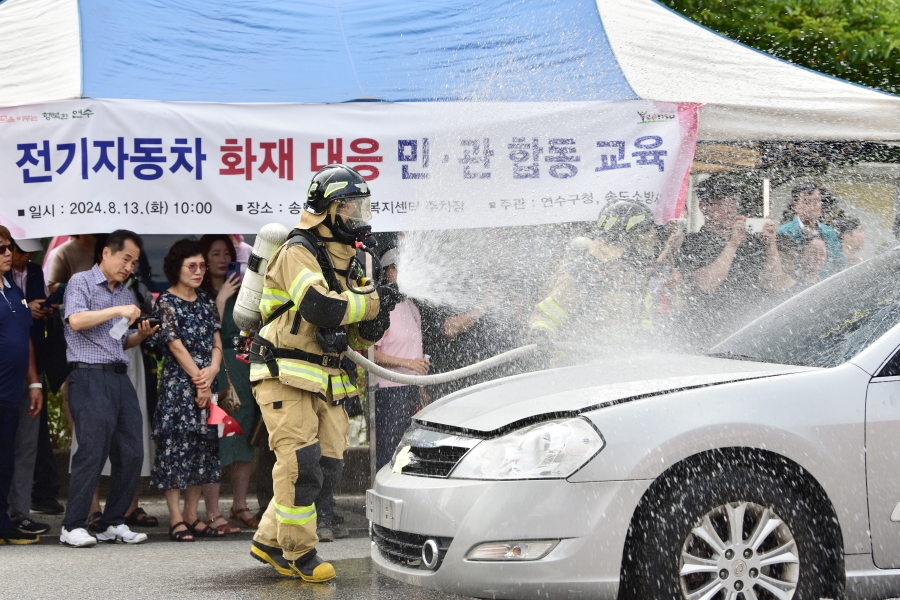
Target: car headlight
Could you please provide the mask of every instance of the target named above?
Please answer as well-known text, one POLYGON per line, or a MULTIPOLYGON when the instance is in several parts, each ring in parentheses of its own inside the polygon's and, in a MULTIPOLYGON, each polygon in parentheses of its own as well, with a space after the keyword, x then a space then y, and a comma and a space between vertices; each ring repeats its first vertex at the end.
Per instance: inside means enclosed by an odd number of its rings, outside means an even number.
POLYGON ((451 473, 450 478, 473 479, 516 479, 565 478, 575 472, 603 448, 604 442, 600 435, 587 420, 580 418, 570 418, 545 422, 523 428, 495 439, 482 441, 465 456, 451 473))

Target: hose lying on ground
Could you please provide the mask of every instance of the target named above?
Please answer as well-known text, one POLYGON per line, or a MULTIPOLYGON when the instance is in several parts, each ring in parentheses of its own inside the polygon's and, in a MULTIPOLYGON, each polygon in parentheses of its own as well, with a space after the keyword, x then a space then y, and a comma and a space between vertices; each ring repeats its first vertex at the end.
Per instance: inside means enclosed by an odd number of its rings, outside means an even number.
POLYGON ((444 383, 467 377, 497 366, 529 355, 538 349, 538 344, 530 344, 505 352, 493 357, 465 367, 444 373, 423 376, 402 374, 384 368, 370 361, 352 349, 347 349, 344 354, 356 364, 376 375, 390 381, 407 385, 416 385, 420 386, 444 383))

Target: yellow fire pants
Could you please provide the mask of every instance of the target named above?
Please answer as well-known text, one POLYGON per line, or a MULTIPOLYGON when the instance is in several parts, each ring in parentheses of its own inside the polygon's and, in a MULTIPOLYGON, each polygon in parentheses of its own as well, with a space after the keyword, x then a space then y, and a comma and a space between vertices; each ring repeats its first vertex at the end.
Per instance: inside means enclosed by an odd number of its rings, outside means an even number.
POLYGON ((320 456, 341 459, 347 446, 348 416, 343 406, 332 406, 330 398, 325 402, 312 393, 281 384, 277 379, 267 379, 254 386, 253 391, 269 434, 269 445, 277 457, 273 473, 274 497, 263 516, 254 539, 264 544, 281 548, 285 559, 294 560, 312 550, 317 545, 315 499, 321 490, 323 477, 319 462, 320 456))

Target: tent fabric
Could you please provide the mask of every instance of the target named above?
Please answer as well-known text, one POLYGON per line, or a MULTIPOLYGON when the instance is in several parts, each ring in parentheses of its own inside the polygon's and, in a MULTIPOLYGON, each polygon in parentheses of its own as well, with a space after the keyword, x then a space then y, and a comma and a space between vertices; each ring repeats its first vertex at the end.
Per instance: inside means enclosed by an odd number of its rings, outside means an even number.
POLYGON ((703 141, 781 140, 900 140, 900 98, 804 69, 749 48, 706 29, 651 0, 435 0, 418 4, 393 0, 192 0, 149 0, 135 4, 110 0, 7 0, 0 4, 0 107, 81 97, 178 101, 330 103, 364 100, 399 102, 429 101, 520 102, 652 100, 701 103, 699 139, 703 141))
POLYGON ((135 3, 116 0, 80 0, 84 55, 84 93, 85 97, 181 101, 334 103, 362 99, 389 101, 534 101, 625 100, 637 99, 618 66, 607 41, 594 0, 508 0, 401 2, 394 0, 228 0, 151 0, 135 3))
POLYGON ((618 62, 635 92, 643 99, 702 103, 699 140, 823 139, 836 140, 900 140, 900 98, 797 66, 740 44, 711 31, 651 0, 596 0, 605 30, 618 62))
POLYGON ((13 106, 81 97, 81 55, 78 10, 77 0, 8 0, 0 5, 0 106, 13 106))

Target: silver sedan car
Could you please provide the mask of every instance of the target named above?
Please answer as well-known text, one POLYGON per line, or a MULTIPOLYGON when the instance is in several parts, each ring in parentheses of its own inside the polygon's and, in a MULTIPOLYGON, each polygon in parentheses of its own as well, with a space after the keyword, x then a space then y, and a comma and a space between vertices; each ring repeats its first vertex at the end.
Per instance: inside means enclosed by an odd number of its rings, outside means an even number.
POLYGON ((900 591, 900 248, 859 265, 806 290, 720 343, 706 356, 665 355, 531 373, 482 384, 450 395, 419 412, 388 466, 382 469, 367 496, 374 565, 383 574, 419 586, 481 598, 608 598, 711 600, 884 598, 900 591))

